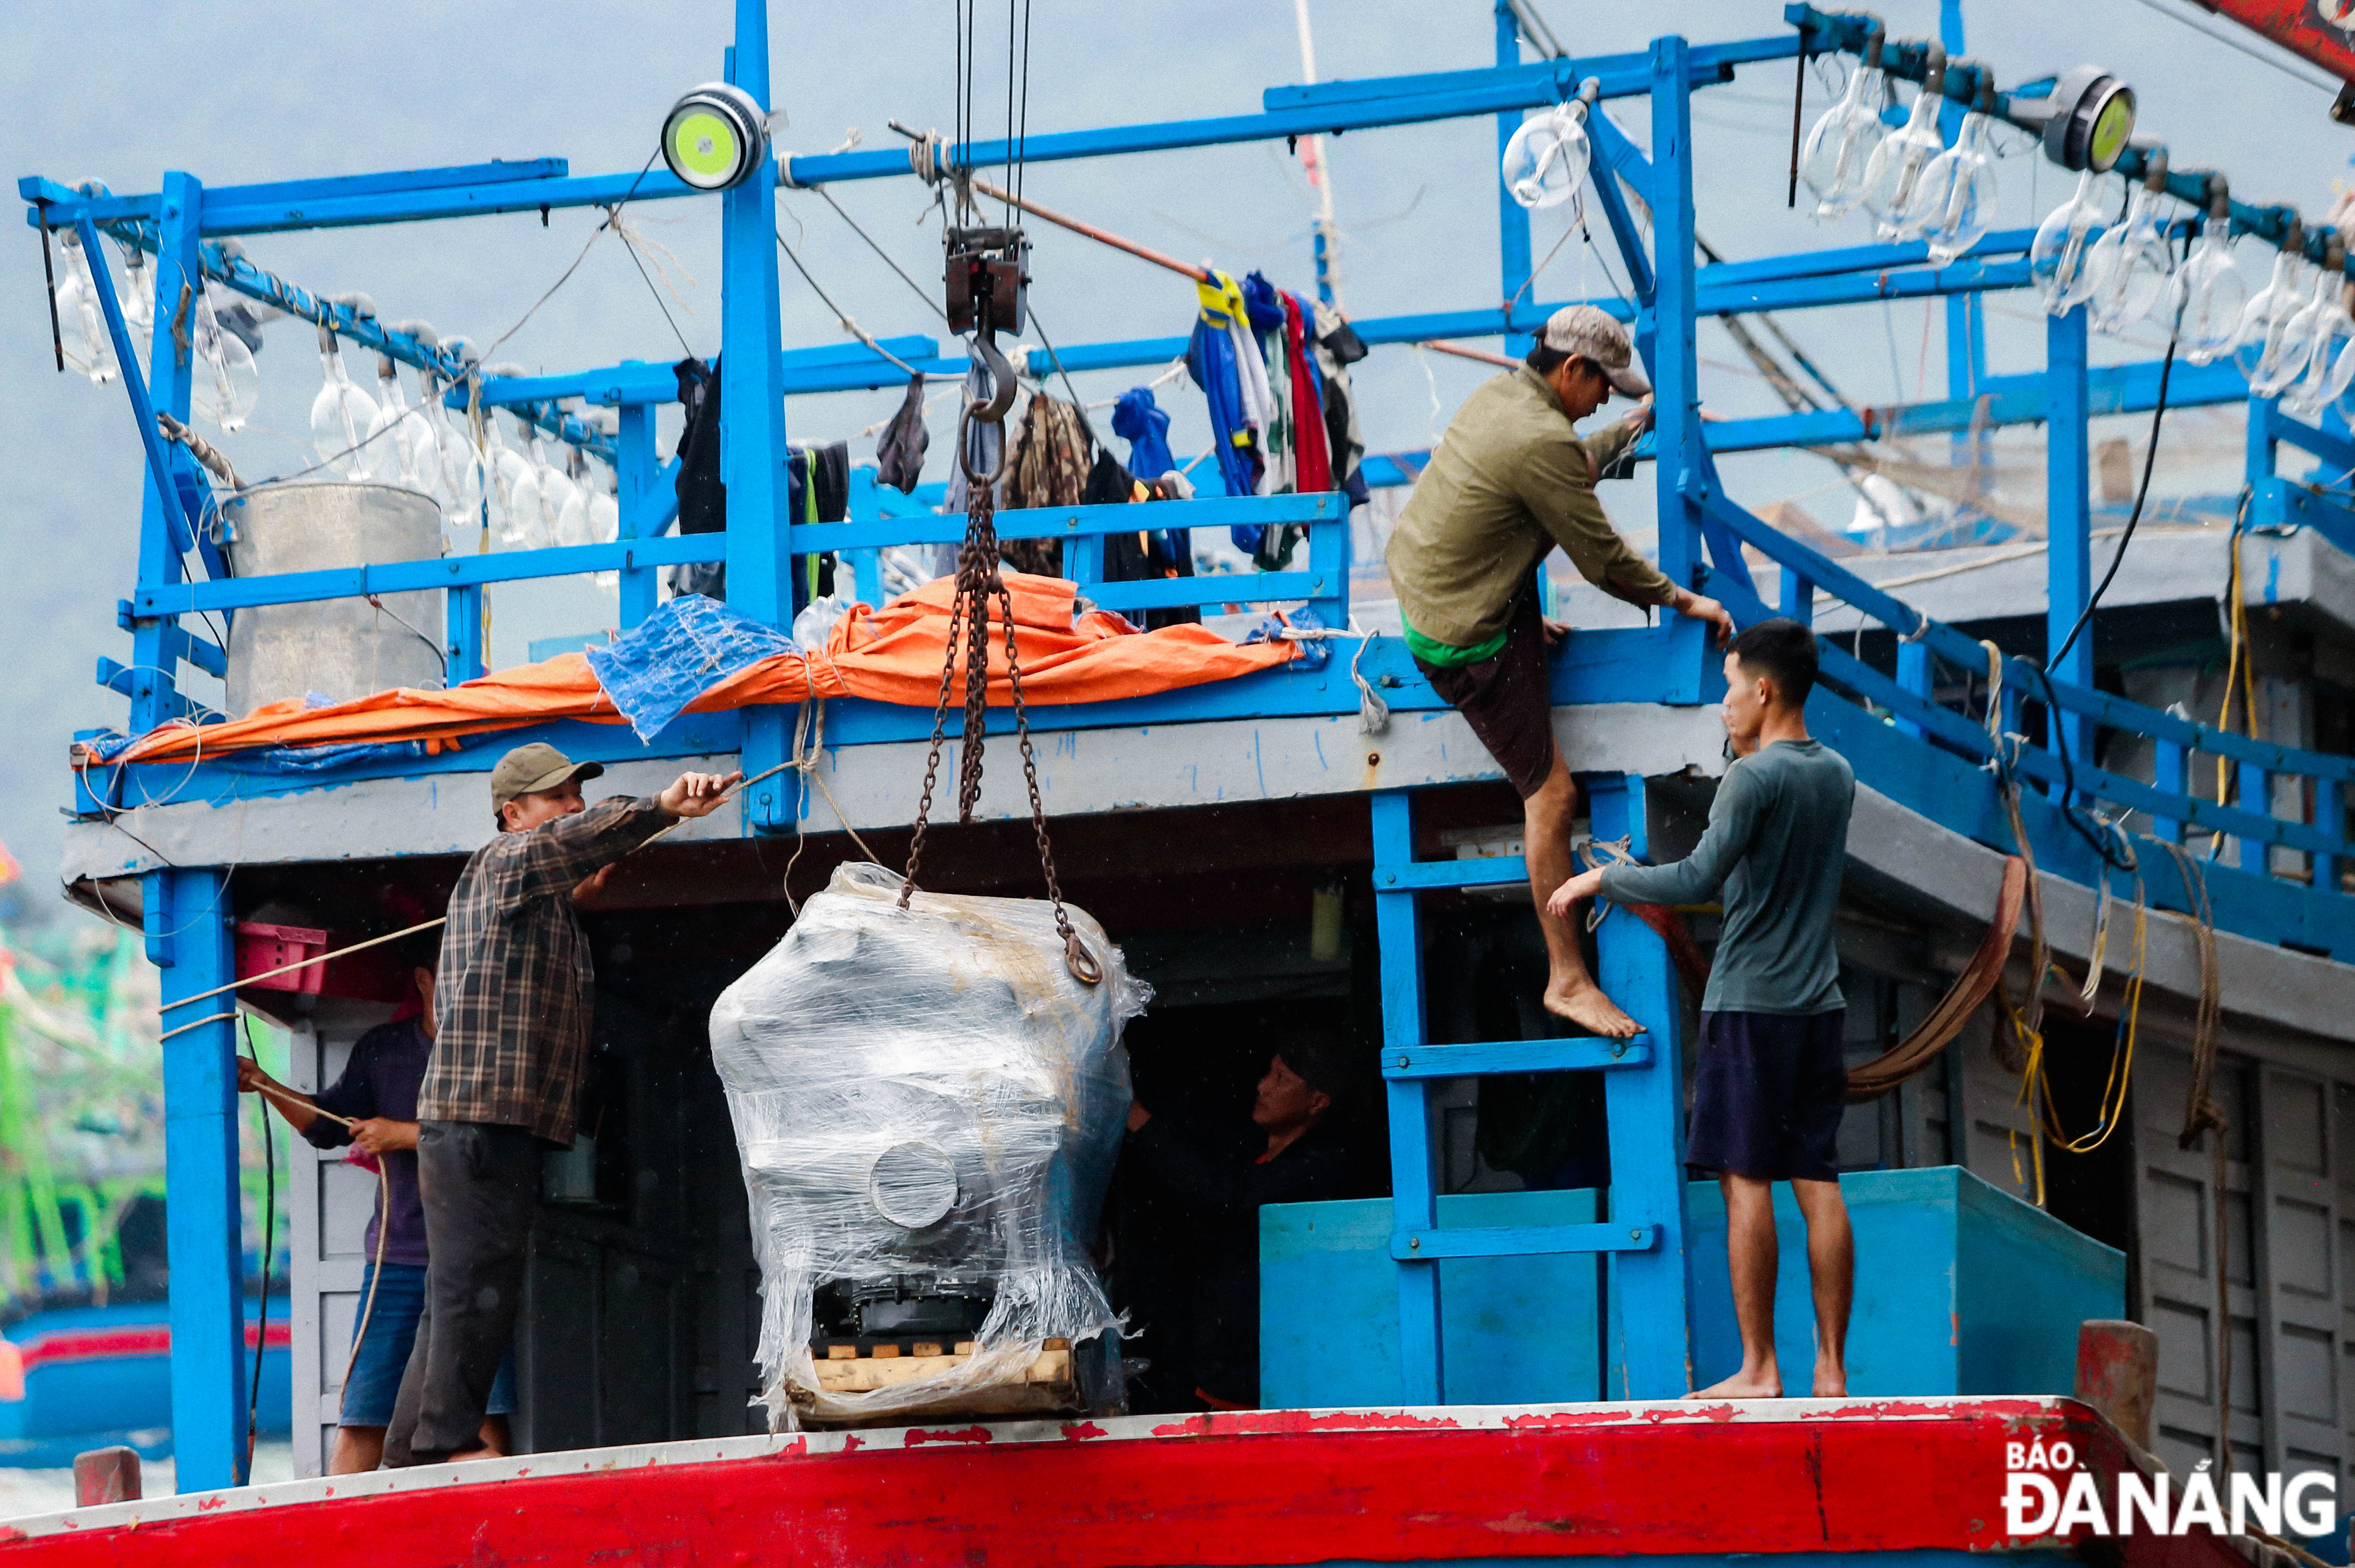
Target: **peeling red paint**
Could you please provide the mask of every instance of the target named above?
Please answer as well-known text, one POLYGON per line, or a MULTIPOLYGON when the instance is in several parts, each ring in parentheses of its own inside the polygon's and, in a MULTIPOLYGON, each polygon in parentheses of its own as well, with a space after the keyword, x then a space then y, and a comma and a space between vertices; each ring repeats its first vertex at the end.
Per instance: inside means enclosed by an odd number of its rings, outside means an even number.
POLYGON ((1080 1424, 1066 1424, 1061 1426, 1062 1435, 1069 1440, 1082 1440, 1103 1437, 1108 1435, 1104 1428, 1092 1422, 1080 1424))
POLYGON ((952 1431, 934 1431, 918 1428, 907 1430, 903 1441, 904 1446, 911 1449, 932 1444, 988 1445, 994 1440, 994 1435, 986 1425, 975 1425, 972 1427, 952 1431))
POLYGON ((1219 1413, 1205 1418, 1210 1434, 1218 1435, 1291 1435, 1321 1432, 1404 1430, 1459 1430, 1461 1423, 1451 1417, 1419 1414, 1404 1411, 1377 1412, 1248 1411, 1219 1413))
POLYGON ((1204 1416, 1197 1415, 1188 1417, 1179 1422, 1157 1425, 1151 1429, 1155 1437, 1169 1438, 1205 1435, 1208 1431, 1208 1419, 1204 1416))
POLYGON ((207 1512, 219 1509, 227 1506, 228 1499, 218 1496, 211 1496, 200 1499, 197 1504, 198 1510, 207 1512))
POLYGON ((1507 1429, 1518 1432, 1536 1432, 1612 1426, 1626 1423, 1636 1413, 1630 1410, 1596 1410, 1534 1413, 1505 1418, 1504 1424, 1507 1429))
POLYGON ((842 1451, 846 1455, 855 1453, 865 1445, 864 1442, 856 1433, 845 1435, 842 1451))

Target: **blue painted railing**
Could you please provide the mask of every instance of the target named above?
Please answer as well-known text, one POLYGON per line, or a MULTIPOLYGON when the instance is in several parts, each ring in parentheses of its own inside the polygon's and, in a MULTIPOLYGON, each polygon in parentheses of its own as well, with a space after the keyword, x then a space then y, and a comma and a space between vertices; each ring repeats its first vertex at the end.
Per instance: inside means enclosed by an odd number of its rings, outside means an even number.
MULTIPOLYGON (((1902 679, 1885 675, 1828 640, 1818 640, 1824 676, 1928 741, 1978 764, 1998 760, 2066 808, 2082 798, 2115 807, 2111 816, 2141 814, 2134 827, 2147 837, 2179 843, 2206 834, 2242 868, 2336 892, 2342 867, 2355 853, 2346 833, 2346 790, 2355 779, 2355 760, 2251 739, 2054 677, 2029 660, 1998 655, 2003 699, 1996 735, 1983 720, 1934 700, 1926 659, 1902 679), (2142 735, 2154 742, 2153 777, 2143 780, 2104 769, 2090 755, 2070 754, 2020 740, 2022 705, 2048 701, 2051 707, 2110 731, 2142 735), (2241 804, 2224 804, 2192 794, 2193 769, 2200 757, 2222 762, 2241 804), (2295 819, 2274 815, 2275 780, 2301 779, 2303 809, 2295 819)), ((1809 619, 1815 591, 1827 592, 1959 670, 1984 677, 1991 671, 1988 645, 1922 613, 1718 495, 1702 502, 1707 516, 1737 539, 1774 560, 1785 575, 1781 607, 1769 607, 1747 581, 1721 565, 1710 571, 1709 588, 1743 624, 1782 612, 1809 619)), ((2048 720, 2044 731, 2065 739, 2071 727, 2048 720)))

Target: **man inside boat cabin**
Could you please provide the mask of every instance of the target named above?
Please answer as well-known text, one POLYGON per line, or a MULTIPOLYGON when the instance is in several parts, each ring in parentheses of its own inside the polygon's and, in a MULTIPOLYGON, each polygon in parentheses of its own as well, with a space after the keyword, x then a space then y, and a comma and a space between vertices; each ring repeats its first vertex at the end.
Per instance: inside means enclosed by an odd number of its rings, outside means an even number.
POLYGON ((1732 634, 1731 617, 1720 604, 1672 581, 1633 549, 1614 528, 1595 496, 1595 481, 1651 425, 1650 390, 1622 325, 1593 306, 1573 304, 1555 313, 1521 368, 1490 379, 1465 400, 1412 492, 1386 550, 1410 651, 1433 688, 1460 712, 1524 801, 1526 862, 1550 960, 1543 1006, 1596 1035, 1631 1037, 1638 1027, 1588 975, 1574 927, 1546 911, 1546 896, 1569 876, 1577 788, 1554 740, 1548 649, 1570 629, 1542 617, 1535 575, 1558 545, 1587 581, 1631 605, 1665 608, 1715 625, 1720 645, 1732 634), (1582 439, 1572 426, 1609 402, 1614 390, 1642 400, 1626 419, 1582 439))
POLYGON ((1189 1313, 1195 1398, 1209 1409, 1252 1409, 1259 1403, 1259 1209, 1263 1205, 1356 1197, 1347 1150, 1326 1129, 1330 1113, 1348 1084, 1338 1032, 1310 1028, 1296 1031, 1271 1059, 1256 1087, 1247 1139, 1207 1148, 1135 1102, 1127 1116, 1126 1157, 1140 1161, 1181 1204, 1194 1242, 1189 1313))
POLYGON ((424 1304, 385 1441, 384 1465, 398 1467, 482 1456, 475 1442, 500 1359, 515 1326, 544 1151, 571 1145, 590 1040, 593 976, 588 941, 575 907, 601 891, 614 864, 679 819, 710 814, 741 774, 684 773, 654 798, 613 797, 589 806, 581 784, 603 773, 598 763, 575 763, 552 746, 535 742, 508 751, 490 775, 498 834, 467 861, 451 898, 435 987, 436 1038, 418 1099, 418 1176, 429 1254, 424 1304))
POLYGON ((1778 1249, 1771 1185, 1787 1179, 1806 1224, 1818 1346, 1810 1390, 1818 1398, 1846 1394, 1844 1349, 1853 1284, 1853 1239, 1838 1181, 1838 1135, 1846 1100, 1844 1008, 1834 927, 1854 789, 1850 765, 1807 733, 1803 707, 1817 674, 1814 634, 1792 619, 1761 621, 1735 636, 1723 663, 1727 691, 1720 710, 1735 759, 1718 787, 1703 837, 1687 859, 1666 866, 1606 865, 1567 879, 1550 901, 1561 919, 1597 894, 1620 904, 1691 905, 1722 892, 1723 917, 1704 996, 1685 1162, 1720 1173, 1727 1217, 1729 1264, 1742 1352, 1742 1369, 1693 1398, 1778 1398, 1785 1392, 1773 1335, 1778 1249))

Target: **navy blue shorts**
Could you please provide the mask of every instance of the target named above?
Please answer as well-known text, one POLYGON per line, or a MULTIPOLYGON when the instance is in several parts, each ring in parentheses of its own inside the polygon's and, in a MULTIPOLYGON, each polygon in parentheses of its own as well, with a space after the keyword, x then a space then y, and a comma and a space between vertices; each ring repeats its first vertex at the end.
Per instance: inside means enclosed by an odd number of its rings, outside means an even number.
POLYGON ((1694 1167, 1764 1179, 1838 1179, 1838 1132, 1846 1103, 1842 1010, 1803 1016, 1740 1012, 1704 1012, 1685 1161, 1694 1167))
MULTIPOLYGON (((426 1266, 386 1263, 382 1267, 372 1307, 368 1306, 369 1281, 378 1274, 372 1260, 366 1264, 355 1312, 367 1312, 366 1338, 355 1358, 343 1392, 339 1425, 360 1427, 389 1426, 401 1380, 410 1360, 424 1303, 426 1266)), ((511 1414, 515 1408, 515 1369, 511 1349, 501 1363, 487 1405, 487 1414, 511 1414)))

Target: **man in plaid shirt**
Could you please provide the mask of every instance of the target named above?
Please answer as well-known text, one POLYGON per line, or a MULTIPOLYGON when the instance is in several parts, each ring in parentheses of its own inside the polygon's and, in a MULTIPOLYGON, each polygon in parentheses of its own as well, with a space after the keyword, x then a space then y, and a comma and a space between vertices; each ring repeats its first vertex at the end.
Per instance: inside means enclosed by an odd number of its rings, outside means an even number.
POLYGON ((616 796, 588 806, 581 786, 604 771, 538 742, 509 751, 491 774, 499 836, 473 855, 453 893, 438 971, 435 1043, 419 1095, 417 1158, 429 1253, 426 1301, 384 1446, 388 1468, 437 1462, 473 1453, 494 1378, 517 1316, 544 1150, 570 1146, 590 1036, 593 968, 574 903, 594 896, 613 864, 677 819, 708 815, 740 774, 684 773, 654 799, 616 796))

